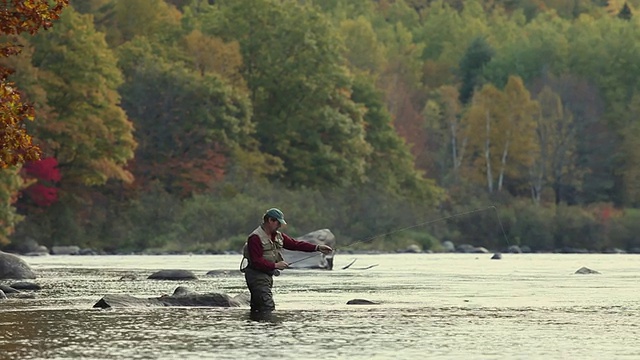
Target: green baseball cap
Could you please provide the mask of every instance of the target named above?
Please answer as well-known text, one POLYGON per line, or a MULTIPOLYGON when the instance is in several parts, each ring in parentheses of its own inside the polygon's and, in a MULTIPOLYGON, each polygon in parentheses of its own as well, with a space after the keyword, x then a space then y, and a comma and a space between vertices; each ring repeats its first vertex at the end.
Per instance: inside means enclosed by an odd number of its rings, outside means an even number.
POLYGON ((282 211, 276 208, 270 208, 265 214, 265 215, 273 218, 280 222, 282 225, 286 224, 286 222, 284 219, 284 215, 282 211))

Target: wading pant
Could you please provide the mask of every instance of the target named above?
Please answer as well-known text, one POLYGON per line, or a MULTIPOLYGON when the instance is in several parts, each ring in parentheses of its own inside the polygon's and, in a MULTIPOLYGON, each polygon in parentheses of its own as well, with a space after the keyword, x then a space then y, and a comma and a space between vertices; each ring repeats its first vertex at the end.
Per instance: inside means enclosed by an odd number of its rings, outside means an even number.
POLYGON ((248 268, 245 271, 245 277, 247 285, 251 294, 251 312, 270 312, 275 310, 275 303, 274 303, 271 289, 273 285, 273 277, 270 275, 261 271, 248 268))

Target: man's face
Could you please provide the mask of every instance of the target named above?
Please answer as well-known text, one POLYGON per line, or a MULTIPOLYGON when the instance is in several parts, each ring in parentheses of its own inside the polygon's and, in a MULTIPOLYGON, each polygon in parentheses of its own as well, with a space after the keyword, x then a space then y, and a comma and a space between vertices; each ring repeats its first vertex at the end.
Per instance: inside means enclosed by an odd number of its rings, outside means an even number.
POLYGON ((272 235, 274 233, 281 227, 281 223, 279 221, 272 218, 271 217, 268 221, 268 229, 272 235))

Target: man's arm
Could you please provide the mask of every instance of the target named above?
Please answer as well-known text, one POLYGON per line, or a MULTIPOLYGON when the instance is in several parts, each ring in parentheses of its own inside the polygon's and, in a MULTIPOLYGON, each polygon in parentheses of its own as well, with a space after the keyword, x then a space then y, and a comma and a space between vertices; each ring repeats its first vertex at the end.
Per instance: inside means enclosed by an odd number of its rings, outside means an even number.
POLYGON ((249 259, 252 267, 258 270, 268 272, 273 270, 276 268, 275 263, 268 260, 263 257, 263 248, 259 236, 254 234, 248 238, 248 247, 249 259))
POLYGON ((282 232, 283 240, 283 244, 285 249, 292 250, 307 252, 313 252, 318 250, 318 247, 314 244, 308 242, 295 240, 282 232))

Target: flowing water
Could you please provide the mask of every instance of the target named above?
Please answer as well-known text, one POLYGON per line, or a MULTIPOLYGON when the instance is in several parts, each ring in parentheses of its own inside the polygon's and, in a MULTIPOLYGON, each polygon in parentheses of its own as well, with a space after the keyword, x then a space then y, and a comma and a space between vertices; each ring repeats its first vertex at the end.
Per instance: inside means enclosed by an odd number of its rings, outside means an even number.
POLYGON ((32 299, 14 298, 0 301, 0 359, 389 359, 640 359, 640 310, 638 286, 640 257, 632 255, 503 254, 503 260, 490 260, 491 254, 405 254, 359 255, 337 254, 333 271, 311 270, 286 270, 275 280, 274 293, 277 309, 270 321, 252 321, 247 308, 135 308, 102 310, 91 308, 106 293, 125 293, 140 297, 155 297, 171 293, 180 284, 198 292, 222 292, 234 295, 246 291, 244 279, 237 270, 240 257, 236 255, 114 256, 56 256, 24 258, 39 276, 35 281, 43 287, 32 299), (193 281, 169 281, 147 280, 147 276, 160 269, 185 269, 193 271, 200 279, 193 281), (347 301, 357 298, 375 301, 380 305, 346 305, 347 301), (602 274, 580 275, 573 273, 583 265, 602 274), (209 270, 230 270, 226 275, 206 276, 209 270), (123 275, 135 274, 138 280, 120 280, 123 275), (355 258, 356 262, 347 270, 340 269, 355 258), (362 270, 373 263, 379 266, 362 270))

